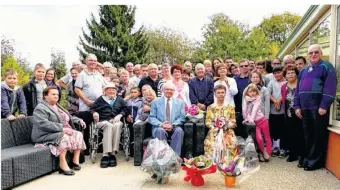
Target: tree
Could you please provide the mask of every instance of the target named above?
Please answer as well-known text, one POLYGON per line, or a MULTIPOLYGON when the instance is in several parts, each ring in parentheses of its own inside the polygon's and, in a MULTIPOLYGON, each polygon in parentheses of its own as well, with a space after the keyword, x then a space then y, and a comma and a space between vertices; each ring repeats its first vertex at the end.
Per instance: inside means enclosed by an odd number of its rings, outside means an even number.
POLYGON ((192 43, 184 33, 177 31, 173 30, 170 28, 163 27, 158 29, 150 29, 146 32, 147 38, 148 36, 150 46, 149 50, 146 55, 146 61, 151 62, 158 64, 165 63, 163 62, 168 62, 172 64, 176 63, 180 63, 180 64, 185 62, 185 60, 189 60, 192 53, 192 43))
POLYGON ((117 5, 104 5, 99 7, 99 21, 96 20, 92 13, 91 16, 90 21, 86 20, 87 27, 89 31, 88 35, 83 28, 83 38, 80 36, 80 47, 77 48, 82 58, 84 59, 87 53, 94 53, 97 57, 99 62, 103 62, 108 61, 112 62, 117 66, 124 66, 127 62, 142 63, 145 61, 145 56, 149 47, 147 38, 145 34, 144 26, 142 26, 135 32, 132 31, 135 23, 135 12, 136 8, 135 6, 117 5))
POLYGON ((4 74, 7 69, 13 69, 17 71, 18 75, 18 85, 21 86, 28 82, 29 80, 30 74, 26 72, 24 72, 23 68, 20 66, 16 60, 13 55, 9 55, 2 63, 1 72, 2 79, 4 79, 4 74))
POLYGON ((276 42, 281 46, 286 40, 296 25, 300 20, 301 16, 289 12, 285 12, 282 14, 273 14, 268 18, 264 18, 263 20, 258 27, 258 28, 262 29, 264 33, 267 37, 269 42, 276 42))
POLYGON ((29 62, 27 61, 26 57, 23 57, 20 52, 15 51, 15 42, 13 39, 9 39, 4 36, 2 36, 1 45, 1 63, 3 63, 11 56, 13 56, 16 60, 18 64, 22 67, 23 71, 27 73, 32 74, 32 71, 29 66, 29 62))
POLYGON ((57 50, 53 48, 52 47, 51 54, 51 60, 50 67, 54 69, 56 74, 57 79, 58 78, 62 78, 61 77, 67 74, 66 68, 65 57, 65 53, 62 51, 57 50))

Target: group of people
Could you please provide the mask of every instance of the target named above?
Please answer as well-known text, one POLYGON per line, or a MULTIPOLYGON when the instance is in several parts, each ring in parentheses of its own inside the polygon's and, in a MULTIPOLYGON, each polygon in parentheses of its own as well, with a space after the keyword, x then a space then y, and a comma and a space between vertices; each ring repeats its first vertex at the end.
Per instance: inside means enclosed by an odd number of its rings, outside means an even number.
MULTIPOLYGON (((33 115, 32 141, 38 146, 49 146, 52 153, 60 158, 60 173, 67 175, 74 175, 74 170, 80 170, 79 159, 80 151, 89 149, 89 131, 87 127, 93 121, 103 130, 103 156, 100 163, 101 168, 118 166, 116 156, 118 151, 123 120, 129 125, 131 142, 133 142, 133 127, 137 125, 151 126, 150 130, 153 137, 170 141, 170 146, 180 157, 184 136, 183 126, 186 121, 185 110, 194 104, 201 110, 205 111, 205 124, 207 131, 204 147, 206 156, 213 156, 214 140, 217 133, 215 120, 220 117, 226 118, 228 128, 233 130, 236 135, 245 138, 252 135, 257 148, 259 160, 265 162, 269 161, 271 156, 286 157, 288 162, 298 161, 298 166, 307 170, 314 170, 324 166, 327 141, 327 129, 330 107, 335 97, 337 79, 333 65, 322 58, 322 49, 320 45, 314 44, 308 48, 308 65, 305 58, 286 55, 281 64, 281 59, 258 61, 243 59, 236 64, 229 55, 225 60, 217 58, 196 64, 194 68, 188 60, 183 66, 165 63, 161 65, 151 64, 135 65, 129 62, 125 67, 115 68, 109 61, 101 65, 94 54, 90 54, 86 57, 84 66, 80 61, 74 62, 68 74, 57 81, 54 69, 45 69, 43 64, 36 64, 33 79, 21 88, 17 86, 18 74, 12 69, 5 71, 1 89, 2 97, 1 116, 10 120, 33 115), (67 110, 59 105, 62 89, 66 89, 67 110), (67 164, 65 156, 67 151, 74 151, 73 164, 67 164), (84 134, 76 130, 75 124, 84 128, 84 134)), ((133 143, 131 143, 130 151, 133 157, 133 143)))

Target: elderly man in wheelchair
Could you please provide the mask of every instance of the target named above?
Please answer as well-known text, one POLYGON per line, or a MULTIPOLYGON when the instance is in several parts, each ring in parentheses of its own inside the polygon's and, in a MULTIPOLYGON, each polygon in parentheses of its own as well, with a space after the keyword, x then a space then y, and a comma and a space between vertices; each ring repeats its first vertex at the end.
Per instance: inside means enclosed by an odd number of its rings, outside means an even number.
POLYGON ((103 156, 101 159, 100 167, 102 168, 113 167, 117 166, 117 161, 115 156, 119 149, 120 140, 121 136, 121 132, 123 124, 122 120, 126 115, 126 103, 121 97, 117 96, 117 87, 112 83, 108 83, 103 89, 104 94, 96 100, 93 104, 91 108, 93 115, 94 122, 96 123, 96 127, 103 129, 103 137, 102 141, 103 149, 103 156))

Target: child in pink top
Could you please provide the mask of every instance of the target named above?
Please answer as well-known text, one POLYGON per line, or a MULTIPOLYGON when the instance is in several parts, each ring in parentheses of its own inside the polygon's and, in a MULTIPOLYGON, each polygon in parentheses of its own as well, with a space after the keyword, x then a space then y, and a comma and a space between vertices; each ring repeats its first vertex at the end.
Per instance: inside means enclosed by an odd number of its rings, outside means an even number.
POLYGON ((243 95, 242 112, 244 121, 242 122, 245 124, 254 124, 256 127, 256 139, 258 146, 258 147, 262 153, 265 160, 265 161, 269 161, 271 153, 272 147, 271 137, 270 137, 268 120, 265 117, 262 112, 260 108, 261 100, 261 94, 259 90, 256 85, 252 84, 250 84, 244 91, 243 95), (262 133, 263 133, 265 139, 266 145, 266 149, 265 149, 263 144, 262 133))

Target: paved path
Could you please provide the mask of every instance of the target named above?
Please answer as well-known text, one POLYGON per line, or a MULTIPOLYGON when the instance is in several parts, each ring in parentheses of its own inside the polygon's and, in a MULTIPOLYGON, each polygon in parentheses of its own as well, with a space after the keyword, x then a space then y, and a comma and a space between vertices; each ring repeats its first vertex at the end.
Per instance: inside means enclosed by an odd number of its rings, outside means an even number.
MULTIPOLYGON (((191 184, 183 181, 185 174, 183 171, 170 177, 169 184, 163 185, 155 184, 155 181, 151 179, 149 175, 141 171, 139 167, 133 166, 133 160, 126 162, 121 154, 118 157, 118 166, 114 168, 109 168, 103 169, 99 167, 99 160, 94 164, 88 161, 82 165, 82 170, 77 172, 75 176, 65 176, 61 175, 56 172, 52 174, 45 176, 15 188, 17 190, 67 190, 132 190, 165 189, 173 190, 206 189, 213 190, 216 189, 225 189, 223 176, 219 173, 212 174, 203 176, 206 182, 204 187, 192 187, 191 184)), ((237 185, 237 189, 262 190, 296 190, 310 190, 314 189, 321 190, 340 190, 340 180, 336 179, 334 175, 327 170, 323 169, 311 172, 307 172, 302 169, 296 167, 297 162, 287 163, 284 159, 274 158, 268 163, 261 163, 260 170, 242 183, 237 185)))

